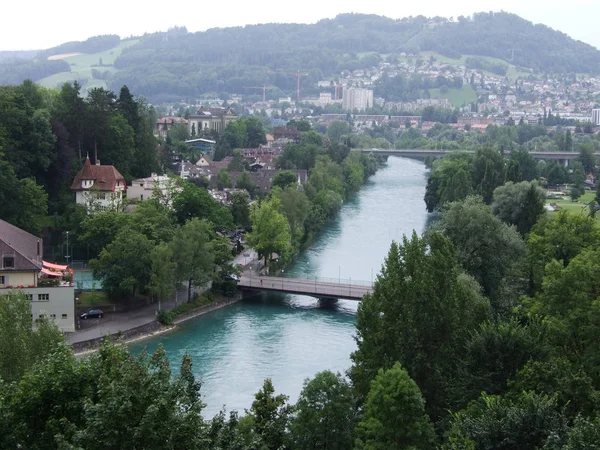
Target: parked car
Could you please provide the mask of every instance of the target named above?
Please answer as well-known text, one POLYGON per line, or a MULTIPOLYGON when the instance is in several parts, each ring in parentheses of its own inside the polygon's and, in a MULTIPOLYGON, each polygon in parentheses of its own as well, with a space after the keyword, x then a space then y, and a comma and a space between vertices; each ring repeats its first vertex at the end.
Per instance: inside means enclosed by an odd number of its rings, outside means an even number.
POLYGON ((240 281, 240 277, 235 274, 225 274, 227 275, 223 275, 223 278, 227 280, 230 280, 238 282, 240 281))
POLYGON ((80 315, 80 319, 100 318, 102 318, 104 314, 102 310, 98 309, 93 309, 86 312, 85 312, 80 315))

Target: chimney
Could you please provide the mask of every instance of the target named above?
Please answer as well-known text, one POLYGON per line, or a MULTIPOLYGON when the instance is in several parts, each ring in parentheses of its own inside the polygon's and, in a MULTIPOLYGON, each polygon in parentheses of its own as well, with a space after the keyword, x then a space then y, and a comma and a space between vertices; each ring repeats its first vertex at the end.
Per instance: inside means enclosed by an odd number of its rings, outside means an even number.
POLYGON ((101 164, 100 160, 98 159, 97 158, 95 164, 98 166, 102 165, 101 164))

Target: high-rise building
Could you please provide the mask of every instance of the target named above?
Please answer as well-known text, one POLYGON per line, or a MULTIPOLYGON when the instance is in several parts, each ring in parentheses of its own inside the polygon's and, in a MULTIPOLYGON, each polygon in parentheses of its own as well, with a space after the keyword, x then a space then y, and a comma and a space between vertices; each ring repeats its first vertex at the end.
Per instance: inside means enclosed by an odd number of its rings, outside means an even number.
POLYGON ((374 102, 373 97, 373 90, 358 88, 344 88, 343 95, 343 100, 342 105, 344 109, 352 111, 356 110, 359 111, 363 111, 369 108, 373 107, 374 102))
POLYGON ((596 125, 600 125, 600 109, 593 109, 592 111, 592 115, 591 119, 592 123, 596 125))

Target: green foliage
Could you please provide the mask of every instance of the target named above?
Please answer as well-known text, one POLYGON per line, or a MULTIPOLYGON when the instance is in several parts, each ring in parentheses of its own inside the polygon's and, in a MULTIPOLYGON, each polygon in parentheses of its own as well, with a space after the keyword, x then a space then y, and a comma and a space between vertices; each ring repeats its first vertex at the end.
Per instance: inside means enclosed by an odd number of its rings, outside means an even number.
POLYGON ((233 222, 238 226, 243 228, 247 230, 250 228, 250 218, 249 195, 244 193, 236 192, 230 194, 228 198, 231 203, 231 211, 233 222))
POLYGON ((556 395, 558 405, 564 409, 566 415, 571 419, 575 418, 579 413, 587 417, 593 416, 600 406, 600 392, 594 388, 592 380, 578 363, 574 363, 563 357, 556 357, 549 360, 538 360, 541 358, 532 358, 509 384, 512 392, 534 391, 539 394, 556 395))
POLYGON ((290 249, 291 236, 289 223, 284 215, 279 212, 280 201, 275 197, 268 201, 264 201, 259 205, 254 204, 251 209, 250 216, 252 227, 252 232, 246 238, 249 245, 256 250, 260 258, 264 257, 266 266, 270 263, 272 253, 278 253, 284 260, 290 249))
MULTIPOLYGON (((523 392, 514 401, 503 397, 490 396, 483 392, 478 401, 472 403, 469 407, 455 415, 449 435, 454 440, 463 440, 472 442, 475 449, 493 449, 519 450, 547 448, 543 445, 554 443, 568 432, 567 422, 559 408, 555 397, 550 397, 528 392, 523 392)), ((446 449, 461 448, 450 445, 444 445, 446 449)))
POLYGON ((7 162, 0 160, 0 218, 18 227, 35 235, 40 235, 40 229, 41 217, 48 212, 48 196, 43 187, 39 185, 31 178, 17 179, 13 170, 7 162))
POLYGON ((233 222, 230 211, 225 207, 221 205, 210 195, 206 189, 200 188, 188 182, 182 182, 182 188, 175 196, 173 203, 176 217, 180 224, 184 224, 187 221, 193 218, 205 219, 211 222, 218 229, 228 228, 232 226, 233 222))
POLYGON ((380 369, 371 386, 365 402, 364 409, 357 431, 357 443, 355 448, 373 450, 398 449, 435 449, 435 435, 433 427, 425 411, 425 403, 417 385, 399 363, 395 363, 393 367, 386 371, 380 369))
POLYGON ((541 216, 545 213, 545 191, 535 182, 524 182, 516 183, 509 182, 495 189, 493 194, 492 213, 505 223, 515 225, 518 231, 524 236, 531 230, 541 216))
POLYGON ((295 408, 296 412, 291 424, 291 433, 294 444, 293 448, 301 450, 324 449, 341 450, 351 448, 353 443, 353 430, 356 419, 355 403, 350 385, 340 374, 334 374, 329 371, 319 372, 312 380, 305 380, 303 388, 295 408))
POLYGON ((177 306, 169 312, 172 319, 177 317, 188 313, 196 309, 207 305, 214 302, 216 300, 210 292, 206 292, 196 297, 191 301, 183 303, 177 306))
POLYGON ((277 189, 272 190, 272 196, 278 198, 280 212, 286 217, 289 224, 291 234, 296 243, 305 236, 305 224, 309 216, 311 204, 304 192, 300 191, 294 185, 287 187, 285 190, 277 189))
POLYGON ((42 361, 62 343, 62 336, 55 324, 45 319, 40 319, 32 328, 31 307, 30 302, 22 292, 9 290, 10 291, 0 293, 0 399, 2 395, 2 381, 9 383, 18 380, 36 364, 42 361))
MULTIPOLYGON (((470 55, 470 65, 502 73, 509 64, 550 73, 596 73, 600 58, 597 49, 544 26, 537 26, 511 13, 477 13, 471 18, 452 21, 442 18, 427 19, 421 16, 397 20, 371 15, 345 14, 310 25, 265 24, 252 27, 213 29, 197 33, 188 33, 186 29, 176 28, 163 32, 144 35, 136 44, 124 50, 114 63, 117 71, 108 82, 112 88, 118 88, 124 84, 155 102, 177 100, 184 98, 198 98, 201 94, 244 92, 244 87, 271 84, 286 93, 296 92, 296 78, 292 75, 268 75, 265 69, 310 72, 309 77, 301 78, 301 90, 311 89, 318 80, 343 71, 370 68, 379 65, 384 54, 393 57, 401 52, 413 54, 423 51, 435 51, 460 64, 462 55, 470 55), (506 29, 512 30, 513 38, 507 43, 506 29), (371 38, 366 40, 356 38, 367 35, 371 38)), ((38 78, 70 69, 66 61, 47 61, 45 53, 40 58, 3 64, 0 82, 15 84, 26 78, 38 78)), ((106 45, 118 46, 118 36, 99 40, 105 44, 90 47, 97 51, 106 51, 106 45)), ((88 49, 88 43, 66 43, 61 48, 88 49)), ((455 86, 454 79, 444 85, 455 86)), ((87 54, 95 52, 76 50, 87 54)), ((393 93, 405 92, 397 89, 393 93)))
POLYGON ((172 326, 173 324, 173 316, 172 312, 163 310, 162 310, 158 312, 157 317, 158 322, 164 326, 172 326))
POLYGON ((175 291, 177 286, 175 282, 176 278, 175 273, 177 265, 174 261, 174 257, 172 249, 167 243, 161 243, 153 248, 150 255, 151 265, 151 274, 148 288, 151 294, 160 301, 165 301, 169 299, 175 291))
POLYGON ((452 157, 445 158, 434 163, 434 169, 429 178, 427 184, 425 196, 425 201, 428 211, 432 212, 447 203, 461 200, 473 193, 472 168, 469 155, 452 155, 452 157))
POLYGON ((284 191, 288 186, 297 184, 297 176, 295 173, 288 171, 282 171, 277 173, 273 179, 271 183, 272 187, 278 187, 284 191))
POLYGON ((358 309, 356 326, 358 349, 352 354, 353 366, 350 372, 353 383, 361 396, 367 396, 370 382, 382 367, 385 371, 399 361, 420 388, 426 401, 427 410, 433 418, 437 418, 447 406, 448 391, 453 373, 456 369, 455 361, 463 351, 459 347, 470 331, 489 316, 489 305, 481 295, 479 286, 469 277, 461 273, 454 258, 454 248, 449 240, 437 232, 433 232, 420 239, 415 233, 410 239, 404 237, 401 246, 393 243, 372 292, 364 297, 358 309))
POLYGON ((345 121, 333 121, 327 128, 327 135, 332 143, 339 143, 342 137, 342 136, 346 135, 350 133, 351 129, 350 125, 345 121))
POLYGON ((527 240, 528 254, 528 265, 530 292, 536 292, 542 287, 542 281, 546 274, 546 268, 548 263, 554 260, 561 262, 566 267, 574 257, 587 248, 597 248, 600 244, 600 229, 596 224, 593 218, 560 212, 557 217, 540 220, 532 230, 527 240))
POLYGON ((199 395, 200 384, 193 378, 190 356, 184 356, 179 376, 173 376, 163 350, 159 349, 150 357, 144 354, 138 360, 130 355, 125 348, 108 343, 92 356, 84 359, 76 359, 67 347, 62 347, 25 376, 11 389, 4 389, 0 397, 6 412, 0 422, 12 432, 0 435, 0 447, 7 448, 47 449, 52 448, 152 448, 161 449, 172 448, 171 443, 176 442, 181 448, 198 449, 205 438, 205 426, 201 416, 203 405, 199 395))
POLYGON ((253 430, 256 436, 255 441, 252 445, 262 449, 275 449, 286 448, 286 444, 288 437, 286 432, 288 428, 293 408, 287 404, 288 397, 282 394, 276 395, 271 379, 267 378, 264 382, 263 387, 260 391, 255 394, 255 398, 249 411, 249 415, 253 421, 253 430))
POLYGON ((507 225, 491 214, 490 208, 482 202, 481 198, 472 196, 461 202, 451 203, 437 226, 450 240, 454 244, 457 262, 482 285, 483 291, 490 299, 496 313, 502 313, 504 307, 501 303, 499 294, 502 281, 510 275, 519 259, 525 256, 525 244, 515 228, 507 225))
POLYGON ((174 276, 177 282, 187 281, 188 285, 188 302, 192 300, 192 290, 194 286, 201 287, 208 283, 214 270, 214 261, 215 255, 213 249, 209 243, 212 232, 211 226, 207 221, 194 218, 187 222, 176 231, 171 244, 176 263, 174 276))
POLYGON ((222 190, 225 188, 230 188, 233 186, 231 178, 226 168, 221 168, 217 174, 216 181, 217 189, 222 190))
POLYGON ((551 261, 546 267, 546 273, 542 286, 541 292, 527 302, 526 312, 531 315, 537 315, 542 316, 550 331, 549 341, 555 346, 559 355, 566 357, 575 363, 581 364, 585 371, 592 379, 595 387, 600 382, 599 335, 600 331, 596 325, 599 318, 597 294, 599 290, 597 273, 600 262, 600 251, 594 248, 584 250, 572 259, 566 267, 558 261, 551 261))
POLYGON ((257 186, 252 179, 248 172, 244 171, 236 181, 236 188, 241 189, 245 189, 253 199, 256 194, 257 186))
POLYGON ((97 259, 92 259, 89 264, 95 278, 101 280, 104 289, 114 298, 122 298, 126 296, 134 297, 140 289, 145 289, 151 279, 152 269, 151 253, 153 248, 152 242, 141 233, 128 227, 123 227, 116 235, 113 241, 104 248, 97 259))
MULTIPOLYGON (((456 382, 452 394, 454 410, 460 409, 479 396, 482 391, 494 395, 504 395, 508 390, 508 386, 513 386, 509 381, 527 364, 531 361, 542 360, 547 358, 551 350, 547 342, 547 333, 545 327, 538 323, 521 324, 515 318, 505 322, 485 322, 470 333, 464 345, 460 366, 460 374, 456 378, 456 382)), ((525 389, 512 389, 516 392, 520 392, 525 389)))

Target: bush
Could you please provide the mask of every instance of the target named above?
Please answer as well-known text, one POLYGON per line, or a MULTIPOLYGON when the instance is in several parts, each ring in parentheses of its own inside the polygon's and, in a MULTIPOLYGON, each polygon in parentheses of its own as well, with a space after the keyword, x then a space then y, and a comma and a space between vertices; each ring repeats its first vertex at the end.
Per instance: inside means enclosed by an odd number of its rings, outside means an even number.
POLYGON ((42 278, 38 280, 38 287, 55 287, 59 285, 59 279, 57 278, 42 278))
POLYGON ((211 290, 215 293, 223 295, 227 297, 233 297, 237 292, 237 282, 233 280, 217 279, 212 282, 211 290))
POLYGON ((213 295, 209 293, 206 293, 197 297, 193 300, 189 302, 183 303, 175 308, 171 312, 171 320, 178 316, 185 314, 197 308, 213 303, 215 299, 213 295))
POLYGON ((158 322, 165 326, 172 326, 173 324, 173 312, 169 312, 164 310, 160 310, 157 316, 157 318, 158 322))

